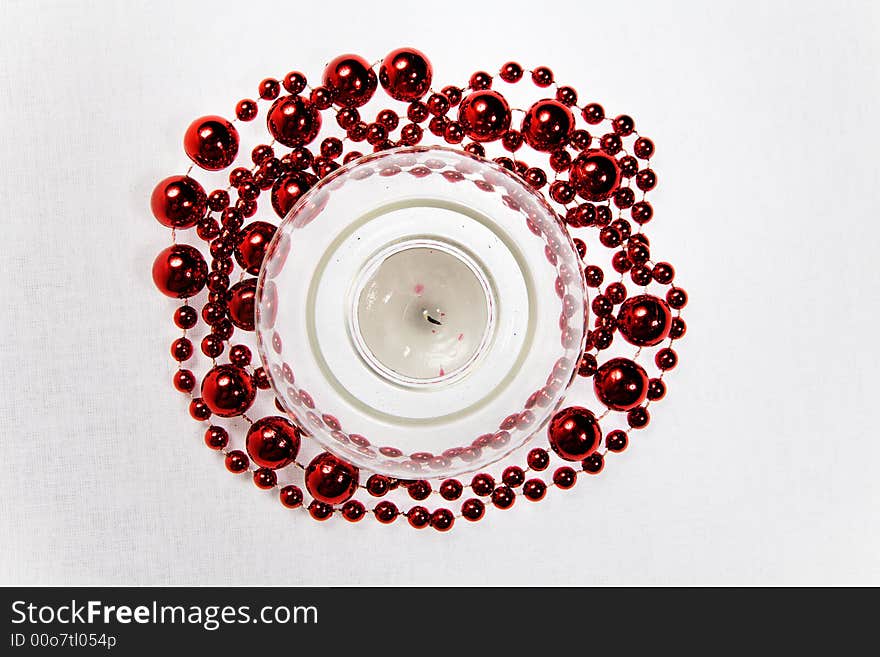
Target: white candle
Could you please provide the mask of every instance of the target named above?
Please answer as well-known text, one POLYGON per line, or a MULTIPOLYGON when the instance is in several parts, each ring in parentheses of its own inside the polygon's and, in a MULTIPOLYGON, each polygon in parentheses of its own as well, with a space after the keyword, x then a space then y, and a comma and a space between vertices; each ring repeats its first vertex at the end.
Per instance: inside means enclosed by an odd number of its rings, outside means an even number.
POLYGON ((419 241, 400 245, 380 257, 357 296, 357 326, 366 361, 386 377, 409 383, 435 383, 459 376, 476 360, 489 335, 492 311, 488 286, 477 266, 463 253, 448 245, 426 241, 419 241))

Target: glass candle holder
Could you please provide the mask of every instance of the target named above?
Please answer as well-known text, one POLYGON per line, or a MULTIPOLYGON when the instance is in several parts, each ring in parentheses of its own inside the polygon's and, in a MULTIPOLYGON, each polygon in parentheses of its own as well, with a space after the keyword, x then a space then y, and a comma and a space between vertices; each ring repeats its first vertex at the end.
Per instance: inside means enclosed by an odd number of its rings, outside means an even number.
POLYGON ((299 200, 279 227, 267 252, 258 281, 256 323, 259 351, 278 400, 288 414, 328 451, 366 470, 404 479, 449 477, 482 468, 519 447, 541 430, 559 407, 578 367, 586 333, 588 305, 579 257, 562 222, 546 201, 520 178, 493 163, 457 150, 437 147, 398 148, 361 158, 329 175, 299 200))

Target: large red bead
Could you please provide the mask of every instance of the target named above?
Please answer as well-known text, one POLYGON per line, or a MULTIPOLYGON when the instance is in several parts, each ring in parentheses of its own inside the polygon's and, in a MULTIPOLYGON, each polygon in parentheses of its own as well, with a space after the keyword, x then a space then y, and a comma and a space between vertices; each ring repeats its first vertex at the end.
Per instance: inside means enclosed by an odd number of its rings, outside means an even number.
POLYGON ((521 131, 527 144, 536 150, 544 152, 551 152, 566 145, 574 128, 575 120, 568 107, 556 100, 545 99, 537 102, 531 106, 524 116, 521 131))
POLYGON ((234 252, 235 257, 240 266, 253 276, 259 274, 266 250, 274 235, 276 230, 274 225, 261 221, 255 221, 244 227, 240 233, 234 252))
POLYGON ((668 336, 672 321, 672 312, 665 301, 652 295, 642 294, 628 299, 622 304, 617 318, 619 331, 626 341, 638 346, 651 346, 660 343, 668 336))
POLYGON ((253 378, 247 371, 240 367, 229 364, 217 366, 209 370, 202 382, 201 389, 201 395, 204 401, 213 413, 221 417, 231 417, 240 415, 248 410, 254 401, 256 390, 253 378))
POLYGON ((593 149, 583 152, 575 158, 571 165, 569 175, 570 181, 580 196, 590 201, 600 201, 608 199, 618 189, 621 178, 621 171, 616 159, 612 156, 600 150, 593 149))
POLYGON ((273 185, 271 195, 272 206, 278 216, 284 218, 296 202, 318 179, 312 174, 301 171, 296 171, 278 178, 273 185))
POLYGON ((255 301, 257 278, 248 278, 234 285, 229 291, 229 297, 227 305, 229 318, 236 327, 248 331, 253 331, 255 327, 255 301))
POLYGON ((561 458, 571 461, 580 461, 595 451, 600 445, 602 436, 601 429, 593 413, 586 408, 578 407, 568 407, 558 412, 553 418, 548 427, 548 436, 551 447, 561 458))
POLYGON ((235 160, 239 145, 239 136, 235 127, 227 120, 218 116, 205 116, 193 121, 188 128, 184 137, 184 148, 189 158, 203 169, 217 171, 227 167, 235 160))
POLYGON ((151 196, 151 208, 155 217, 162 225, 173 228, 189 228, 197 224, 205 215, 207 207, 207 198, 204 188, 194 179, 188 176, 177 175, 166 178, 158 183, 151 196))
POLYGON ((328 64, 323 73, 323 85, 333 92, 333 101, 343 107, 358 107, 367 103, 373 95, 377 86, 377 77, 367 61, 362 57, 352 54, 345 54, 337 57, 328 64))
POLYGON ((594 376, 594 389, 597 396, 602 403, 614 410, 625 411, 640 405, 645 400, 648 386, 648 377, 646 371, 634 361, 624 358, 615 358, 608 361, 599 367, 594 376))
POLYGON ((339 504, 349 499, 356 490, 359 479, 359 469, 339 459, 328 452, 324 452, 315 457, 306 468, 305 475, 305 481, 308 492, 316 499, 327 504, 339 504))
POLYGON ((314 140, 320 131, 322 120, 319 110, 309 100, 299 96, 284 96, 274 101, 267 114, 267 126, 269 131, 278 142, 291 148, 309 143, 314 140))
POLYGON ((282 468, 293 462, 298 454, 301 438, 300 430, 288 420, 279 416, 270 416, 261 419, 251 425, 246 437, 246 449, 252 460, 262 467, 273 469, 282 468))
POLYGON ((475 141, 482 142, 494 141, 501 138, 510 127, 511 113, 508 103, 500 93, 489 90, 483 90, 472 93, 462 100, 459 109, 459 122, 463 128, 466 135, 475 141))
POLYGON ((152 274, 154 282, 159 290, 167 296, 175 298, 186 298, 194 296, 205 286, 208 274, 207 264, 201 253, 195 248, 189 245, 177 244, 168 247, 160 252, 154 261, 152 268, 152 274))
POLYGON ((382 86, 391 97, 401 101, 411 101, 421 98, 430 89, 433 72, 432 65, 426 56, 418 50, 411 48, 400 48, 391 52, 384 58, 379 71, 379 80, 382 86))

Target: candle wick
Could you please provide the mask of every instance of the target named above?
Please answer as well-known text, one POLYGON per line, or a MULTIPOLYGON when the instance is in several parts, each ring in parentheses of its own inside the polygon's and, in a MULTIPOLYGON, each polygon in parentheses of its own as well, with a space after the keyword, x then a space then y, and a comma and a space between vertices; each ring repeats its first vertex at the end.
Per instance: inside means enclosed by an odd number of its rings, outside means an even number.
POLYGON ((426 319, 429 322, 433 324, 439 326, 443 323, 435 319, 429 315, 427 310, 423 310, 423 315, 426 319))

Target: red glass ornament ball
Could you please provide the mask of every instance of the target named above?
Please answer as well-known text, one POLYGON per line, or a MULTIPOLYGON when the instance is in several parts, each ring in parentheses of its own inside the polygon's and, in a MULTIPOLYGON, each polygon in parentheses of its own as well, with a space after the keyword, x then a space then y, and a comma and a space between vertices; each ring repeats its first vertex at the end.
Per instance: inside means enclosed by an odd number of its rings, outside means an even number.
POLYGON ((272 469, 283 468, 295 460, 300 446, 301 436, 299 429, 288 420, 279 416, 270 416, 263 418, 252 424, 246 435, 245 443, 248 454, 255 463, 262 467, 272 469))
POLYGON ((382 62, 379 72, 379 80, 383 88, 392 98, 401 101, 413 101, 422 97, 430 89, 433 72, 432 64, 424 54, 413 48, 399 48, 386 55, 382 62))
POLYGON ((238 263, 244 270, 253 275, 258 275, 266 250, 277 229, 274 225, 261 221, 256 221, 247 225, 241 230, 235 247, 234 254, 238 263))
POLYGON ((600 401, 611 409, 621 411, 628 410, 639 405, 645 400, 648 387, 648 376, 644 369, 634 361, 624 358, 615 358, 606 362, 599 367, 594 376, 594 390, 600 401))
POLYGON ((161 251, 154 261, 152 268, 152 274, 155 285, 165 295, 174 298, 187 298, 195 295, 204 288, 207 280, 208 270, 207 263, 199 250, 189 245, 177 244, 168 247, 161 251))
POLYGON ((257 278, 249 278, 234 285, 229 291, 229 296, 227 307, 229 318, 236 327, 248 331, 253 331, 255 327, 255 301, 257 278))
POLYGON ((315 457, 305 470, 305 481, 307 490, 315 499, 328 504, 341 504, 350 498, 357 488, 359 477, 359 469, 339 459, 328 452, 324 452, 315 457))
POLYGON ((218 116, 204 116, 192 122, 185 132, 184 141, 184 148, 187 155, 195 164, 204 169, 214 171, 223 169, 230 165, 235 159, 238 152, 239 142, 239 136, 235 127, 227 120, 218 116))
POLYGON ((551 447, 561 458, 571 461, 579 461, 594 452, 600 444, 602 436, 601 429, 593 413, 584 407, 568 407, 558 412, 551 421, 548 427, 548 435, 551 447))
POLYGON ((343 107, 359 107, 367 103, 373 95, 377 87, 377 76, 368 63, 364 58, 354 54, 345 54, 337 57, 328 64, 323 73, 323 85, 331 91, 335 103, 343 107))
POLYGON ((269 131, 276 140, 285 146, 294 147, 310 143, 319 133, 322 122, 320 112, 311 101, 303 97, 287 95, 275 100, 267 114, 267 126, 269 131))
POLYGON ((489 90, 483 90, 472 93, 463 99, 459 107, 459 122, 467 136, 477 142, 486 142, 500 139, 510 127, 511 115, 510 107, 502 95, 497 92, 489 90))
POLYGON ((524 116, 521 131, 526 142, 536 150, 544 152, 551 152, 566 145, 569 139, 575 123, 574 118, 568 107, 556 100, 546 99, 537 102, 531 106, 524 116))
POLYGON ((668 335, 670 329, 672 318, 671 310, 665 301, 652 295, 642 294, 628 299, 622 304, 617 318, 619 331, 626 341, 637 346, 653 346, 663 341, 668 335))
POLYGON ((608 199, 618 189, 621 178, 621 172, 617 160, 601 150, 592 149, 583 152, 575 158, 571 165, 569 175, 571 184, 575 187, 579 195, 590 201, 600 201, 608 199))
POLYGON ((310 173, 302 171, 294 171, 277 179, 272 185, 271 198, 272 206, 278 216, 284 218, 303 194, 308 191, 317 180, 316 176, 310 173))
POLYGON ((161 224, 168 227, 185 229, 196 225, 205 215, 207 207, 207 198, 204 188, 194 179, 188 176, 182 176, 178 175, 165 178, 157 184, 151 196, 151 208, 154 215, 161 224))
POLYGON ((207 405, 213 413, 221 417, 231 417, 240 415, 248 410, 254 401, 256 390, 252 375, 242 368, 228 363, 214 367, 206 374, 201 386, 201 395, 207 405))

